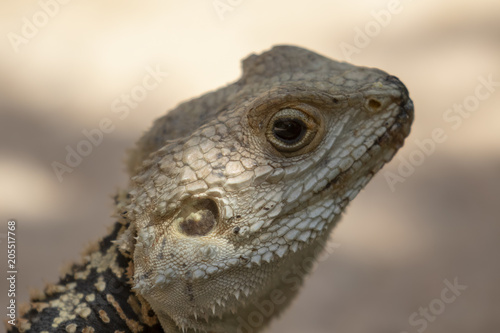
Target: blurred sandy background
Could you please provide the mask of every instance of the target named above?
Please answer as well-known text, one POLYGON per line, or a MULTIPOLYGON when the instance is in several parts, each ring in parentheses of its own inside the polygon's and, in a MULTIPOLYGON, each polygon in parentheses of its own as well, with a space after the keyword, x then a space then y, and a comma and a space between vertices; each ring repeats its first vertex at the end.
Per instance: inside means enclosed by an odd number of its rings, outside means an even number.
MULTIPOLYGON (((384 168, 351 205, 333 237, 341 246, 316 269, 293 306, 269 328, 267 332, 418 332, 500 332, 500 85, 456 124, 443 118, 449 108, 472 100, 481 77, 500 82, 500 1, 400 0, 397 13, 363 47, 349 57, 340 46, 354 45, 357 31, 378 25, 372 12, 389 11, 391 1, 234 1, 222 0, 228 10, 219 16, 212 1, 73 1, 59 6, 59 10, 34 36, 13 48, 12 33, 22 35, 23 17, 32 20, 42 9, 37 1, 3 1, 0 5, 0 202, 0 233, 6 233, 6 221, 13 217, 18 223, 18 302, 27 300, 29 287, 41 288, 45 281, 56 281, 61 264, 75 260, 84 246, 104 234, 111 223, 111 193, 128 183, 123 164, 126 148, 131 146, 156 118, 180 102, 238 79, 241 59, 253 52, 260 53, 275 44, 287 43, 302 46, 336 59, 379 68, 399 77, 407 85, 416 107, 416 118, 410 138, 395 160, 384 168), (71 174, 65 173, 61 184, 50 167, 53 161, 64 162, 66 145, 74 146, 83 139, 82 130, 95 128, 104 117, 112 119, 115 128, 71 174), (159 67, 169 75, 122 121, 111 110, 111 102, 141 82, 148 66, 159 67), (402 158, 408 160, 419 149, 415 142, 429 139, 434 128, 442 128, 447 138, 401 183, 396 184, 393 192, 386 179, 387 171, 397 173, 402 158), (468 288, 424 327, 409 322, 409 317, 421 307, 437 306, 447 278, 468 288)), ((0 238, 2 271, 6 265, 5 238, 0 238)), ((2 309, 6 300, 6 279, 0 279, 2 309)))

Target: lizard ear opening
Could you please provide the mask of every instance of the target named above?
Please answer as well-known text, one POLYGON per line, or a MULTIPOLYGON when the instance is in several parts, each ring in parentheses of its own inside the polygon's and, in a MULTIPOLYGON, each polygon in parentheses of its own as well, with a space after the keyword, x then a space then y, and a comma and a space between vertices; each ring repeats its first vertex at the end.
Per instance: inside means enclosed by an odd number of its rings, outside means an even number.
POLYGON ((193 237, 200 236, 205 236, 213 230, 219 218, 219 211, 216 203, 212 199, 206 198, 192 198, 185 201, 182 205, 182 209, 176 220, 177 220, 179 231, 185 235, 193 237))

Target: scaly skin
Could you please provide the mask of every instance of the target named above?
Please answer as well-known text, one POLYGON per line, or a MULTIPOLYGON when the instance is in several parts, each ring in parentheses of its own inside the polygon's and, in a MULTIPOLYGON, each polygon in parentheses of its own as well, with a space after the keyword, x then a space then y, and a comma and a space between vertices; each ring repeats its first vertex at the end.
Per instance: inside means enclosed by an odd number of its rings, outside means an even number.
MULTIPOLYGON (((183 104, 158 120, 139 142, 129 161, 132 183, 118 201, 119 221, 113 235, 118 235, 115 243, 106 243, 92 254, 100 258, 72 271, 91 268, 102 272, 83 277, 76 287, 82 295, 75 302, 78 308, 90 292, 101 295, 101 302, 92 307, 89 315, 84 318, 71 306, 63 304, 64 317, 58 327, 67 328, 68 324, 76 324, 78 332, 87 325, 97 332, 113 329, 135 332, 150 332, 158 329, 157 319, 165 332, 257 332, 286 308, 297 292, 308 269, 323 246, 345 207, 403 144, 413 118, 413 106, 403 83, 382 71, 333 61, 306 50, 289 46, 279 46, 258 56, 253 55, 244 60, 242 78, 233 84, 183 104), (120 292, 95 287, 99 274, 107 274, 104 278, 118 281, 120 292), (99 315, 99 306, 112 320, 107 324, 99 315), (127 298, 133 298, 135 306, 127 306, 127 298), (113 304, 121 304, 121 313, 113 304), (115 256, 105 258, 109 251, 115 256)), ((69 294, 74 298, 75 290, 63 290, 53 295, 46 290, 45 308, 36 305, 24 316, 33 331, 41 331, 39 322, 53 323, 62 313, 54 311, 62 297, 69 294)), ((65 286, 78 275, 72 272, 59 283, 65 286)))

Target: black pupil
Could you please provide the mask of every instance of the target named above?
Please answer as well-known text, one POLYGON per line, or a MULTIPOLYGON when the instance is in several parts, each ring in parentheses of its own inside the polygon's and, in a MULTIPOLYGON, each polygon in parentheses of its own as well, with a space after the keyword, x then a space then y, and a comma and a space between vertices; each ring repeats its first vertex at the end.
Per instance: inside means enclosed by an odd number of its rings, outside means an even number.
POLYGON ((276 138, 282 141, 287 144, 293 144, 300 141, 303 137, 306 131, 306 126, 303 121, 299 119, 284 118, 275 121, 273 125, 273 132, 276 138))

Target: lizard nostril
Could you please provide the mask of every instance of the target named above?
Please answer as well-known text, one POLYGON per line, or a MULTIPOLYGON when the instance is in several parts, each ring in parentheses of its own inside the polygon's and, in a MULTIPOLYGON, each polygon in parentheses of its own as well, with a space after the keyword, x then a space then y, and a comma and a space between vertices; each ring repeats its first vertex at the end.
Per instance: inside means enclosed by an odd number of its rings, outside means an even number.
POLYGON ((182 210, 179 216, 179 228, 181 232, 188 236, 203 236, 209 233, 214 228, 219 216, 217 205, 212 199, 204 198, 192 198, 185 201, 182 206, 182 210))
POLYGON ((371 98, 372 99, 369 99, 367 104, 368 108, 372 109, 374 111, 378 111, 378 110, 382 105, 382 104, 379 100, 371 98))

